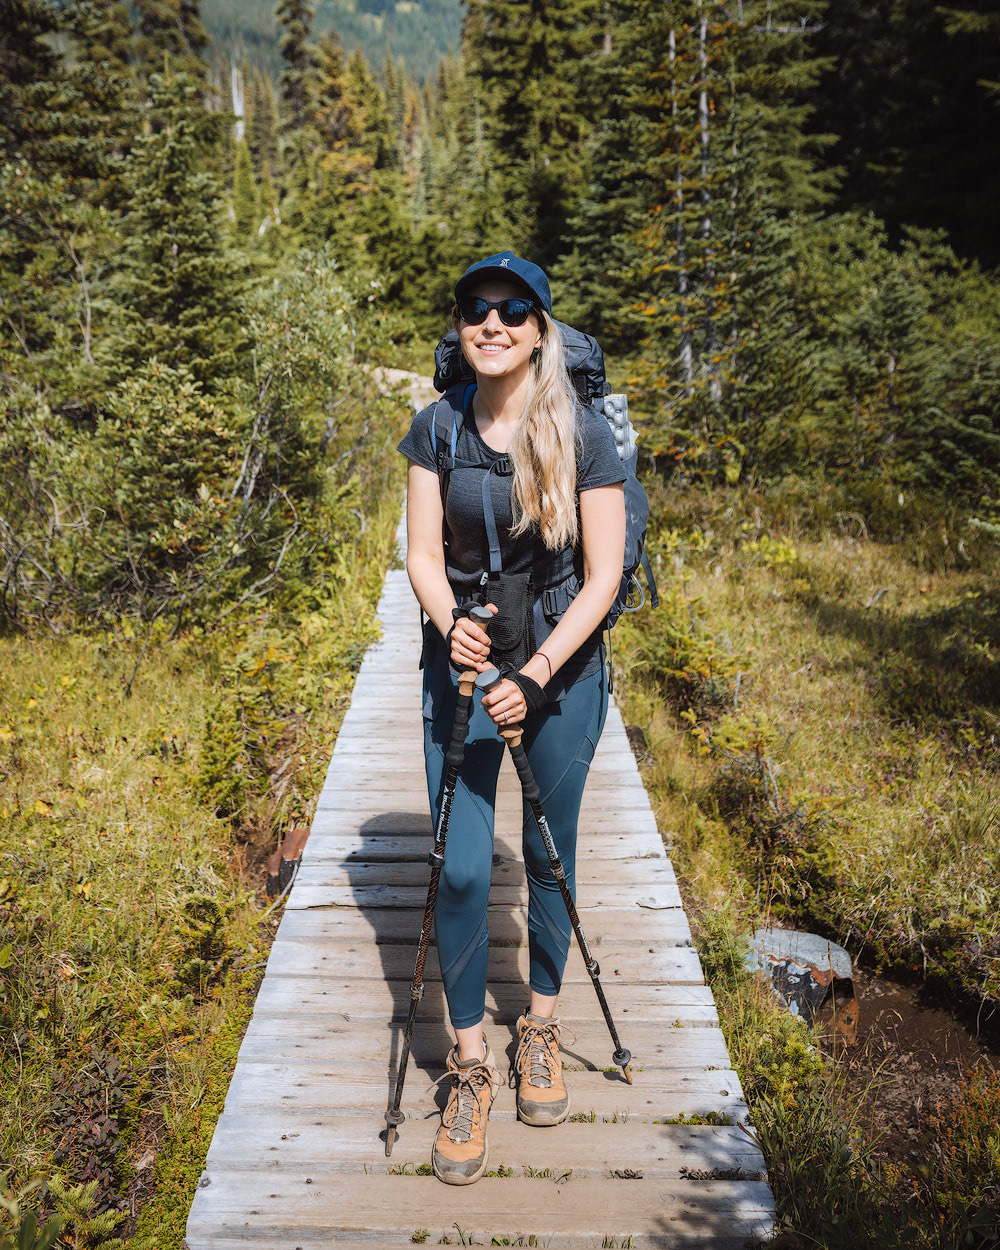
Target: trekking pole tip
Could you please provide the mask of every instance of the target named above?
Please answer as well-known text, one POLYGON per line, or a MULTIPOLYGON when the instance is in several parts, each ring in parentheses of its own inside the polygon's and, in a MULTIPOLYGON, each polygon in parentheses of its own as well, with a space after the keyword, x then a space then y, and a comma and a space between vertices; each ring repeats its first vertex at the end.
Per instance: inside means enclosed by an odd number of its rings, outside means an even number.
POLYGON ((621 1067, 624 1078, 629 1085, 633 1084, 633 1078, 631 1066, 632 1057, 631 1052, 624 1048, 614 1051, 613 1060, 615 1064, 621 1067))
POLYGON ((397 1133, 397 1126, 402 1123, 405 1117, 401 1111, 390 1109, 386 1111, 384 1118, 387 1124, 385 1143, 385 1156, 390 1157, 397 1133))

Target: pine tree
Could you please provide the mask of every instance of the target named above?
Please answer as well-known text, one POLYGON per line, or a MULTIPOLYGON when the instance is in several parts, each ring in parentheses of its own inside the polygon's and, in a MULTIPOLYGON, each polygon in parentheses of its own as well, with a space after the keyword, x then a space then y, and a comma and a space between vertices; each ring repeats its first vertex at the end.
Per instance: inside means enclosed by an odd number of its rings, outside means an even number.
POLYGON ((819 44, 831 12, 828 0, 799 0, 765 3, 759 2, 741 5, 742 17, 732 25, 735 84, 743 146, 754 144, 755 174, 762 188, 776 199, 784 212, 813 211, 831 206, 840 172, 829 165, 827 156, 838 136, 818 129, 815 122, 819 84, 832 67, 831 57, 820 53, 819 44))
POLYGON ((320 142, 326 150, 332 151, 344 142, 348 134, 350 109, 346 98, 345 61, 343 49, 335 30, 331 29, 322 36, 317 45, 315 59, 317 68, 312 119, 320 142))
POLYGON ((509 247, 524 248, 523 222, 517 220, 507 199, 493 144, 488 139, 482 88, 464 53, 442 60, 434 90, 427 93, 425 107, 427 119, 414 192, 414 203, 420 207, 414 217, 420 234, 418 246, 427 258, 429 271, 419 290, 425 316, 439 318, 450 308, 450 289, 455 277, 470 263, 470 258, 509 247))
MULTIPOLYGON (((939 11, 945 21, 945 31, 950 38, 969 35, 983 42, 987 48, 992 48, 992 58, 996 67, 1000 45, 1000 12, 984 11, 981 5, 972 6, 966 4, 960 6, 940 7, 939 11)), ((978 84, 1000 103, 1000 82, 987 78, 981 78, 978 84)))
POLYGON ((285 64, 279 79, 280 94, 283 106, 282 124, 285 131, 302 132, 311 105, 315 68, 315 55, 309 40, 314 14, 313 5, 307 0, 278 0, 275 12, 280 32, 280 52, 285 64))
POLYGON ((355 150, 353 113, 346 91, 344 55, 335 31, 325 33, 311 54, 309 109, 301 130, 287 134, 288 151, 294 152, 281 209, 282 223, 303 245, 316 246, 329 239, 344 260, 360 261, 360 250, 348 220, 348 200, 355 192, 355 184, 370 185, 371 163, 355 150))
POLYGON ((112 223, 108 210, 121 201, 120 165, 132 128, 128 76, 113 58, 96 59, 114 39, 115 9, 88 0, 62 12, 43 2, 7 3, 5 39, 0 54, 0 205, 0 298, 5 314, 0 321, 0 352, 17 372, 44 373, 46 387, 55 384, 63 397, 73 392, 93 363, 93 347, 99 314, 93 295, 96 273, 113 251, 112 223), (55 35, 67 53, 61 58, 52 50, 55 35))
POLYGON ((125 247, 113 289, 124 320, 119 332, 105 348, 105 363, 112 376, 124 377, 140 362, 156 359, 170 368, 187 368, 198 382, 214 388, 236 372, 241 336, 239 317, 241 282, 237 265, 220 238, 221 199, 215 178, 201 170, 199 85, 190 78, 182 75, 151 78, 150 133, 139 138, 129 159, 128 182, 133 206, 125 221, 125 247))
POLYGON ((255 173, 262 183, 274 184, 278 180, 280 172, 279 157, 277 110, 272 82, 255 66, 251 66, 246 75, 246 140, 253 158, 255 173))
POLYGON ((314 146, 296 184, 294 205, 287 215, 303 238, 334 241, 343 260, 367 266, 384 260, 383 249, 398 241, 409 234, 402 178, 399 136, 392 127, 384 95, 358 50, 346 60, 334 31, 324 34, 316 50, 313 109, 306 132, 314 146))
POLYGON ((383 75, 383 90, 389 125, 398 145, 398 163, 411 177, 415 158, 420 106, 418 90, 408 74, 403 60, 395 61, 387 49, 383 75))
POLYGON ((257 236, 262 217, 261 197, 254 176, 253 163, 249 148, 245 140, 236 144, 236 154, 233 178, 232 207, 234 230, 237 238, 244 244, 252 242, 257 236))
POLYGON ((128 79, 131 75, 130 64, 133 32, 128 5, 119 0, 76 0, 70 19, 80 45, 81 57, 85 57, 104 72, 128 79))
POLYGON ((604 100, 603 112, 588 141, 582 163, 588 172, 589 183, 571 222, 572 247, 555 266, 554 275, 560 294, 560 308, 565 319, 592 332, 615 354, 632 354, 649 331, 637 304, 647 252, 640 239, 663 181, 657 150, 650 151, 651 135, 662 111, 649 92, 650 80, 669 53, 646 28, 647 8, 630 0, 619 0, 608 12, 608 38, 584 69, 594 97, 604 100))
POLYGON ((86 128, 100 138, 100 153, 91 168, 101 181, 97 196, 102 204, 120 206, 120 159, 128 150, 138 126, 135 76, 129 61, 132 32, 127 6, 115 0, 78 0, 66 12, 66 32, 69 38, 67 74, 77 93, 80 110, 87 118, 86 128))
POLYGON ((942 5, 933 0, 841 0, 831 11, 817 38, 817 48, 831 59, 831 67, 816 94, 817 126, 840 136, 830 156, 844 170, 839 206, 873 212, 886 221, 897 239, 906 225, 946 229, 959 250, 994 265, 1000 258, 1000 239, 995 228, 996 206, 1000 198, 1000 165, 996 160, 996 118, 987 84, 997 81, 999 27, 993 0, 942 5))
POLYGON ((382 75, 383 91, 391 123, 398 134, 403 132, 406 107, 406 91, 408 84, 405 68, 401 63, 398 67, 387 45, 382 75))
POLYGON ((349 103, 352 135, 351 144, 358 152, 364 152, 374 170, 397 170, 401 168, 398 137, 394 130, 386 98, 359 49, 355 49, 348 61, 344 71, 345 94, 349 103))
POLYGON ((59 28, 58 12, 49 0, 3 0, 0 16, 4 33, 0 45, 0 139, 4 160, 29 160, 36 168, 44 159, 46 133, 38 109, 46 107, 46 97, 54 92, 53 85, 60 73, 59 59, 48 40, 59 28))
POLYGON ((138 19, 134 44, 139 77, 147 83, 152 74, 185 73, 201 84, 206 82, 207 70, 204 55, 210 41, 200 17, 198 0, 133 0, 138 19))
POLYGON ((771 230, 777 204, 807 208, 822 202, 828 177, 816 164, 826 139, 805 133, 809 93, 823 66, 812 53, 810 28, 781 22, 775 5, 748 0, 735 10, 704 0, 620 0, 610 14, 608 42, 587 68, 606 109, 588 144, 586 160, 592 179, 572 224, 573 249, 555 269, 567 314, 623 352, 640 352, 638 393, 648 414, 647 447, 687 459, 696 451, 712 472, 738 454, 731 441, 748 366, 744 351, 757 333, 755 282, 768 267, 760 249, 781 246, 780 231, 771 230))
POLYGON ((26 164, 40 176, 56 173, 81 181, 108 174, 108 166, 126 145, 134 123, 127 101, 131 78, 120 55, 124 49, 121 6, 93 0, 83 0, 63 12, 44 0, 5 0, 5 31, 0 53, 0 158, 26 164), (53 51, 52 42, 58 36, 68 53, 62 58, 53 51))
POLYGON ((43 0, 5 0, 3 7, 4 36, 0 43, 0 305, 0 362, 7 390, 13 389, 11 379, 26 370, 39 352, 51 348, 58 328, 51 311, 54 293, 66 280, 59 256, 44 225, 47 212, 62 219, 69 204, 63 188, 57 137, 48 126, 49 102, 57 98, 63 74, 48 38, 59 28, 56 10, 43 0))
POLYGON ((655 41, 667 48, 667 58, 650 76, 650 111, 662 111, 650 132, 660 164, 665 191, 650 209, 648 224, 639 236, 648 257, 641 270, 640 309, 655 343, 654 354, 647 356, 646 389, 660 407, 659 452, 667 451, 678 427, 704 449, 713 435, 713 410, 720 404, 725 383, 733 296, 733 197, 738 171, 733 165, 731 109, 733 86, 726 37, 732 34, 726 21, 711 21, 705 0, 693 0, 687 11, 663 10, 655 41), (667 344, 676 345, 676 352, 662 353, 667 344))
POLYGON ((586 58, 600 47, 604 37, 600 0, 470 0, 462 36, 472 75, 482 87, 482 124, 492 149, 492 160, 520 237, 515 241, 543 264, 550 264, 566 247, 568 218, 574 213, 583 187, 580 155, 593 120, 587 108, 587 84, 581 68, 586 58))

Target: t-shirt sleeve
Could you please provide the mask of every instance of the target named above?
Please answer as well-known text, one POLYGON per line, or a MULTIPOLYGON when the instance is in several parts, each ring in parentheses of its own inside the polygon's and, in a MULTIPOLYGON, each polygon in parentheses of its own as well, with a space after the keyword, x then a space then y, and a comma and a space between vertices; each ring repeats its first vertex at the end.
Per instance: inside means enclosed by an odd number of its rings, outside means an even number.
POLYGON ((610 427, 604 416, 591 407, 583 407, 582 432, 582 446, 578 462, 578 491, 625 482, 626 473, 618 453, 610 427))
POLYGON ((437 471, 437 464, 434 434, 434 413, 435 405, 431 404, 416 414, 407 433, 398 445, 398 451, 417 464, 432 471, 437 471))

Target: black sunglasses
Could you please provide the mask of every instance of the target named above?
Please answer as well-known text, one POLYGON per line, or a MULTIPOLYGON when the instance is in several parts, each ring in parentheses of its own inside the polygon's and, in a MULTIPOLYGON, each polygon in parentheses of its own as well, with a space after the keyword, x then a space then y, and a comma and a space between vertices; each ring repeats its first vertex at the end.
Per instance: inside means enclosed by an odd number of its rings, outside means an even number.
POLYGON ((457 305, 460 318, 469 325, 479 325, 486 321, 491 310, 496 309, 503 325, 510 327, 515 327, 523 325, 535 305, 533 300, 521 297, 510 298, 497 302, 492 302, 480 297, 467 296, 460 299, 457 305))

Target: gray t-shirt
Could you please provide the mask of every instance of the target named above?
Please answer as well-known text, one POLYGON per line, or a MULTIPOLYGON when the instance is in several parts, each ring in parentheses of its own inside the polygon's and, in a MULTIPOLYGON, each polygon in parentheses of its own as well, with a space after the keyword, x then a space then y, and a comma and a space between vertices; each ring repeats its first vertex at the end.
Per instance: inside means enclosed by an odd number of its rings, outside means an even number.
MULTIPOLYGON (((476 426, 469 396, 455 446, 455 467, 447 473, 444 537, 447 575, 459 603, 468 602, 478 593, 489 566, 489 543, 483 504, 483 480, 491 466, 505 458, 485 443, 476 426)), ((538 532, 511 536, 514 520, 511 476, 489 473, 491 498, 499 536, 502 568, 507 573, 533 572, 538 599, 534 614, 536 646, 540 646, 557 621, 543 611, 541 596, 546 585, 558 579, 555 571, 574 567, 582 584, 582 549, 548 552, 538 532)), ((590 406, 577 405, 577 492, 623 482, 626 475, 605 417, 590 406)), ((398 449, 412 461, 436 473, 438 448, 434 427, 435 403, 418 413, 398 449)), ((600 628, 570 658, 545 688, 550 700, 560 699, 575 679, 594 673, 601 663, 600 628)), ((440 634, 432 625, 426 634, 424 666, 443 667, 447 678, 447 658, 440 634)))

